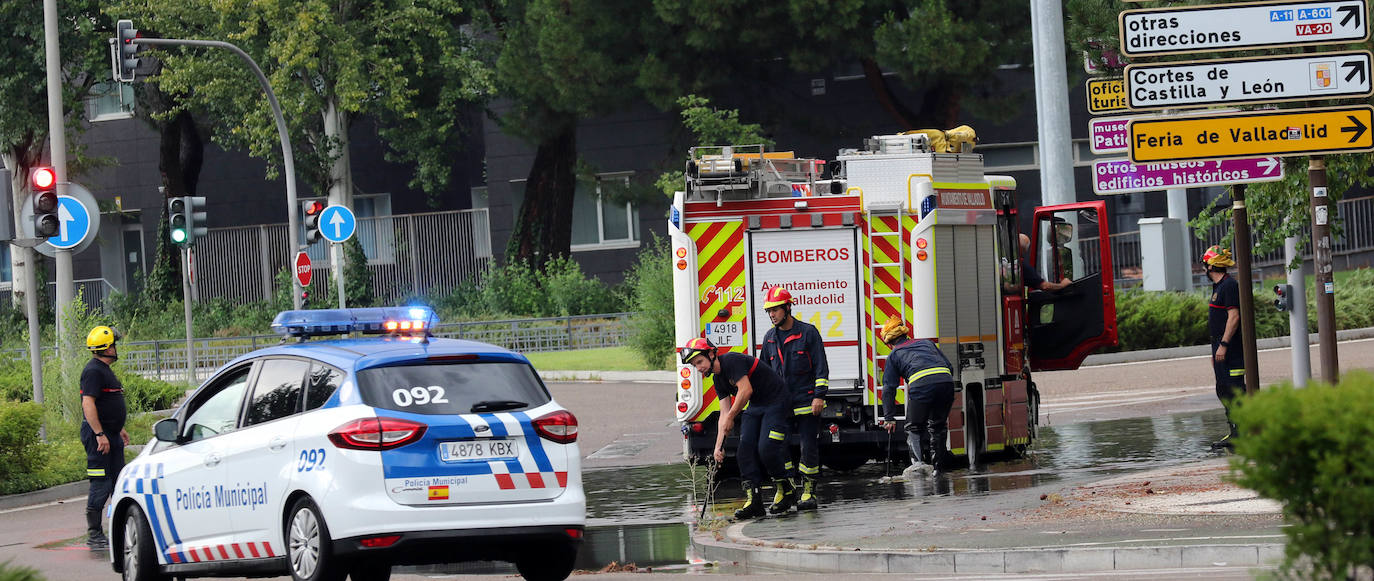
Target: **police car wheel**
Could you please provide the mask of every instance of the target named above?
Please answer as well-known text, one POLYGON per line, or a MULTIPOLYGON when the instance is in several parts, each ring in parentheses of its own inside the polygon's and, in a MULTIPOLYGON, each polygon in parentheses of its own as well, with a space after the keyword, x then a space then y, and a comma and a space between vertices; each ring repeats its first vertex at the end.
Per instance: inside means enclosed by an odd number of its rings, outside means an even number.
POLYGON ((338 565, 332 553, 331 540, 327 526, 316 505, 308 498, 300 498, 293 505, 285 526, 290 573, 294 581, 342 581, 347 574, 338 565))
POLYGON ((167 578, 158 572, 158 566, 151 531, 143 512, 139 506, 133 504, 125 515, 122 541, 123 577, 124 581, 159 581, 167 578))
POLYGON ((526 581, 561 581, 568 578, 574 568, 578 546, 568 543, 547 545, 538 550, 530 551, 528 557, 523 558, 515 563, 518 571, 526 581))

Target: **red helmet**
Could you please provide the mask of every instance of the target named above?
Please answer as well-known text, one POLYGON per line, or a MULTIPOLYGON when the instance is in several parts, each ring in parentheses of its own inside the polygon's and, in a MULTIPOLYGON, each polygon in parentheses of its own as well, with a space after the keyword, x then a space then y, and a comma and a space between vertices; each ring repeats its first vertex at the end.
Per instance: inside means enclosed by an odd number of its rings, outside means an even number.
POLYGON ((783 305, 792 303, 792 296, 786 289, 780 286, 773 286, 768 288, 766 293, 763 308, 768 309, 783 305))
POLYGON ((1226 268, 1235 265, 1231 252, 1219 245, 1213 245, 1206 250, 1202 257, 1202 262, 1210 267, 1226 268))
POLYGON ((698 355, 707 355, 708 357, 716 352, 716 347, 707 339, 703 337, 697 337, 689 340, 682 350, 682 362, 685 364, 689 363, 691 359, 698 355))

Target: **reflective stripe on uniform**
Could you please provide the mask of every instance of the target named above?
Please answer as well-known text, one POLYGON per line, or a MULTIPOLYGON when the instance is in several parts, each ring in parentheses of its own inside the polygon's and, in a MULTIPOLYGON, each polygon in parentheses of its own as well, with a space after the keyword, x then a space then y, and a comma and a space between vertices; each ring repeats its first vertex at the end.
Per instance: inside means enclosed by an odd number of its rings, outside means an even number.
POLYGON ((815 381, 815 386, 819 387, 823 386, 828 387, 829 383, 828 384, 828 379, 822 378, 817 378, 815 381))
POLYGON ((918 380, 931 375, 942 374, 953 375, 950 369, 946 367, 933 367, 920 371, 908 378, 908 383, 913 383, 918 380))
POLYGON ((87 477, 106 477, 106 470, 103 468, 87 468, 87 477))
POLYGON ((769 438, 775 440, 784 440, 786 435, 781 432, 775 431, 769 431, 769 438))
POLYGON ((784 468, 789 471, 793 469, 795 466, 793 462, 789 461, 784 464, 784 468))
POLYGON ((813 475, 818 474, 820 468, 808 466, 804 464, 800 464, 799 470, 802 474, 813 475))
POLYGON ((1244 368, 1239 369, 1231 369, 1229 373, 1231 377, 1243 376, 1245 372, 1244 368))
POLYGON ((812 413, 812 406, 806 406, 804 407, 798 407, 793 410, 794 415, 808 415, 812 413))

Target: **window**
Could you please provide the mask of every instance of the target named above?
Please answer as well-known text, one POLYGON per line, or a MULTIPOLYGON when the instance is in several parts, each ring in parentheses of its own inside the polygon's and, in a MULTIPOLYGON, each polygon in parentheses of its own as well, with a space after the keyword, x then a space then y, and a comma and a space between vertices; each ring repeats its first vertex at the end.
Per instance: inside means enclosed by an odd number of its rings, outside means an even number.
POLYGON ((110 81, 106 81, 96 84, 91 91, 91 97, 86 100, 87 116, 92 121, 101 121, 130 118, 133 114, 135 99, 132 83, 117 83, 110 81))
POLYGON ((635 247, 639 245, 639 221, 637 209, 632 202, 618 203, 610 200, 612 188, 623 188, 629 186, 630 173, 598 175, 596 184, 578 183, 574 200, 571 245, 573 251, 612 248, 635 247))
POLYGON ((463 414, 533 409, 549 402, 551 398, 530 366, 522 363, 455 363, 447 364, 406 365, 365 369, 358 373, 358 385, 365 404, 377 408, 423 414, 463 414))
POLYGON ((312 366, 306 393, 305 411, 316 409, 323 405, 339 387, 343 378, 343 372, 316 362, 312 366))
POLYGON ((246 365, 229 373, 201 394, 201 401, 186 415, 184 434, 188 440, 193 441, 236 430, 240 402, 246 388, 251 365, 246 365))
POLYGON ((13 276, 11 260, 11 252, 9 244, 0 244, 0 287, 7 287, 11 285, 13 280, 13 276))
POLYGON ((289 416, 300 410, 303 387, 303 381, 308 365, 306 361, 291 359, 269 359, 264 362, 255 384, 246 414, 245 426, 263 423, 289 416))

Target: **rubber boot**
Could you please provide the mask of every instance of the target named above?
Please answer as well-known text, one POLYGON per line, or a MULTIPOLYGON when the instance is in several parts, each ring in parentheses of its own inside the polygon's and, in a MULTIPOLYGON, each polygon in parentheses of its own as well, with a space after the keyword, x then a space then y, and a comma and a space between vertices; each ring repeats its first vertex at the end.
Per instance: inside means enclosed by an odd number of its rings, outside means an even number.
POLYGON ((88 537, 87 544, 89 549, 94 550, 103 550, 108 548, 109 544, 107 537, 104 535, 101 524, 102 517, 100 509, 92 510, 88 509, 86 513, 86 518, 88 530, 88 537))
POLYGON ((797 505, 798 510, 817 510, 818 504, 815 495, 815 479, 811 477, 804 477, 802 492, 799 498, 797 505))
POLYGON ((795 489, 790 481, 786 478, 774 479, 774 484, 776 492, 772 504, 768 509, 768 513, 775 515, 786 513, 796 504, 797 497, 795 489))
POLYGON ((735 520, 742 520, 760 517, 765 515, 765 509, 762 503, 762 496, 760 487, 746 484, 744 490, 746 497, 746 501, 744 505, 734 513, 735 520))
POLYGON ((1211 444, 1211 450, 1233 450, 1233 440, 1238 434, 1237 429, 1235 424, 1228 422, 1229 429, 1229 433, 1218 441, 1211 444))

